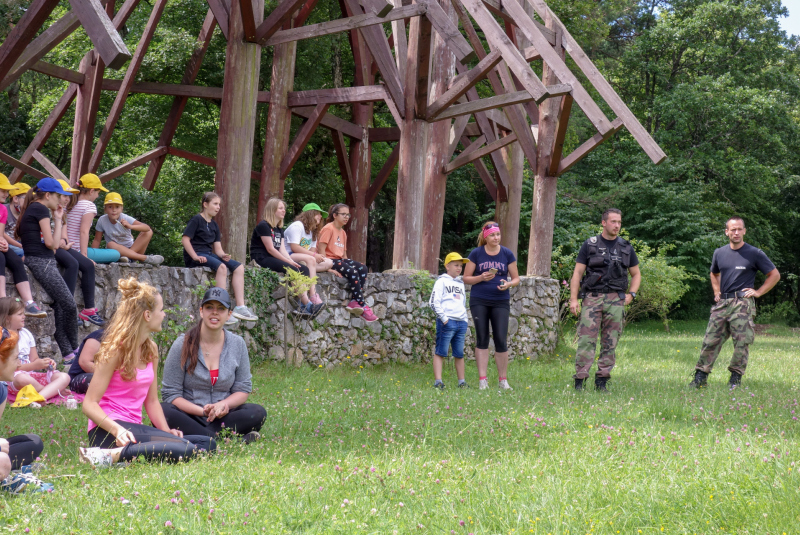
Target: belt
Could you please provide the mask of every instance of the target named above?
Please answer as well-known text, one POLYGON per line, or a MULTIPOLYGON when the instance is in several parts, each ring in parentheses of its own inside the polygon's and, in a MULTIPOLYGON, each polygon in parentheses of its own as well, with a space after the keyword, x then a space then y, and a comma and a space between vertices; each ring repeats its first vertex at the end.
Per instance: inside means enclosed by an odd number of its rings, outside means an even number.
POLYGON ((611 291, 607 292, 586 292, 585 295, 587 297, 595 297, 612 294, 615 294, 620 296, 620 298, 624 298, 626 292, 622 292, 611 291))
POLYGON ((745 296, 745 292, 743 291, 736 291, 738 292, 725 293, 721 293, 720 295, 720 299, 725 299, 744 298, 745 296))

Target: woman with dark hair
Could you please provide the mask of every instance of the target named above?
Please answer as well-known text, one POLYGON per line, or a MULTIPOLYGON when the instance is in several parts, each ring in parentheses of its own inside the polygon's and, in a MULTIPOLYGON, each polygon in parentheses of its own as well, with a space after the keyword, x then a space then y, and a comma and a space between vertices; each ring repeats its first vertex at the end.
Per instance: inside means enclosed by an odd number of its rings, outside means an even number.
POLYGON ((317 245, 319 253, 334 261, 331 270, 347 279, 352 298, 346 307, 351 314, 359 316, 367 322, 372 322, 378 319, 364 300, 363 291, 366 281, 368 270, 365 265, 347 258, 347 237, 343 228, 350 220, 349 206, 345 204, 336 204, 330 207, 327 223, 320 232, 317 245))
POLYGON ((206 292, 199 310, 200 321, 174 342, 165 361, 162 383, 162 407, 168 426, 190 435, 205 435, 214 438, 224 427, 242 435, 246 444, 256 439, 268 413, 262 406, 246 402, 252 388, 248 350, 243 338, 224 329, 225 323, 231 314, 231 304, 228 292, 220 288, 210 288, 206 292))
POLYGON ((512 390, 507 381, 508 351, 506 342, 510 311, 510 298, 508 289, 520 283, 516 258, 511 250, 500 245, 501 235, 499 225, 491 220, 483 226, 478 237, 478 247, 470 252, 463 279, 463 283, 472 285, 469 302, 476 333, 476 344, 475 357, 479 375, 479 389, 488 389, 488 363, 489 329, 490 323, 495 349, 495 360, 499 377, 499 388, 506 390, 512 390))

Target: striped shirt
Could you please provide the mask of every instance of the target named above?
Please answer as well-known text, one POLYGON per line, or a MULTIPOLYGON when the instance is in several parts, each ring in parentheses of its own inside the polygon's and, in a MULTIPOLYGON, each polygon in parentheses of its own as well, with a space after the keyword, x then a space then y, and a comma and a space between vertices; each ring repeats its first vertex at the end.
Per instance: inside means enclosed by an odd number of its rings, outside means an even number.
POLYGON ((96 215, 97 213, 97 208, 93 202, 86 200, 79 200, 71 211, 67 215, 66 219, 67 225, 67 232, 68 240, 73 243, 73 248, 80 251, 80 230, 82 218, 84 214, 89 213, 96 215))

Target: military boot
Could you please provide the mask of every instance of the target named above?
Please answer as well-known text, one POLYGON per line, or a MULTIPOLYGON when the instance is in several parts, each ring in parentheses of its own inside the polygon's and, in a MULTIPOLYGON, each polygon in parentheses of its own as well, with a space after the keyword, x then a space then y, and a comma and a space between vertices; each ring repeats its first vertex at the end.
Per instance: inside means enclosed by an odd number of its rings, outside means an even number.
POLYGON ((700 370, 696 370, 695 375, 693 381, 689 385, 690 388, 699 388, 707 386, 708 373, 704 372, 700 370))
POLYGON ((610 377, 602 377, 595 375, 595 387, 596 391, 603 392, 609 392, 606 386, 608 381, 609 381, 610 377))
POLYGON ((584 390, 584 383, 585 379, 580 379, 576 378, 574 379, 575 383, 574 388, 576 391, 580 391, 584 390))
POLYGON ((736 372, 731 372, 731 375, 729 381, 729 388, 732 390, 741 385, 741 383, 742 375, 736 372))

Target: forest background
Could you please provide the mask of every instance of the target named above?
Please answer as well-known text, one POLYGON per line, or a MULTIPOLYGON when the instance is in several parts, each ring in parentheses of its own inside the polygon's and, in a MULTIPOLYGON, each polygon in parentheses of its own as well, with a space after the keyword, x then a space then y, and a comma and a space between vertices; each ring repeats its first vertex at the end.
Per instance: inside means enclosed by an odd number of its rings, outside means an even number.
MULTIPOLYGON (((568 279, 575 254, 582 241, 598 231, 601 212, 612 205, 622 210, 626 233, 694 276, 672 317, 695 318, 706 316, 710 297, 708 268, 713 250, 727 242, 722 231, 727 218, 735 214, 746 219, 748 242, 766 251, 783 275, 779 287, 760 301, 762 320, 800 324, 800 119, 800 49, 797 36, 786 35, 779 23, 789 13, 780 0, 551 0, 547 2, 669 157, 661 166, 654 166, 624 129, 559 180, 554 241, 553 278, 568 279)), ((187 220, 198 211, 201 192, 213 189, 214 169, 170 156, 152 193, 140 188, 146 167, 139 168, 107 184, 125 198, 125 212, 151 225, 156 233, 149 250, 163 254, 170 265, 182 265, 180 236, 187 220)), ((168 5, 136 80, 179 83, 208 7, 203 0, 172 0, 168 5)), ((19 158, 68 84, 31 71, 0 95, 0 148, 19 158)), ((452 250, 465 254, 474 247, 478 226, 494 215, 494 204, 472 166, 466 166, 448 176, 441 256, 452 250)), ((344 201, 344 190, 329 132, 319 128, 286 181, 285 199, 290 217, 309 201, 325 206, 344 201)), ((131 94, 99 171, 111 169, 155 147, 173 97, 131 94)), ((353 86, 353 59, 346 33, 299 42, 294 90, 353 86)), ((220 106, 218 101, 190 99, 173 145, 212 158, 216 154, 220 106)), ((369 213, 368 266, 375 272, 391 267, 396 185, 396 170, 376 199, 369 213)), ((226 41, 217 29, 200 71, 196 84, 222 87, 226 41)), ((66 172, 69 165, 74 105, 41 151, 66 172)), ((43 60, 75 69, 92 42, 80 29, 43 60)), ((520 272, 525 273, 534 175, 526 168, 519 240, 520 272)), ((144 0, 120 33, 133 51, 150 14, 144 0)), ((30 2, 6 0, 0 4, 0 42, 30 2)), ((593 133, 586 118, 573 112, 565 148, 566 154, 593 133)), ((268 105, 259 105, 253 166, 260 170, 268 105)), ((338 1, 320 0, 308 24, 342 17, 338 1)), ((259 90, 270 89, 272 49, 263 50, 259 90)), ((379 170, 393 147, 379 142, 373 145, 373 175, 379 170)), ((94 138, 98 137, 115 93, 104 91, 94 138)), ((383 103, 375 105, 375 126, 395 126, 388 109, 383 103)), ((255 225, 258 182, 252 182, 250 225, 255 225)), ((331 106, 330 112, 349 119, 349 105, 331 106)), ((68 12, 69 1, 63 0, 51 20, 68 12)), ((106 70, 106 78, 122 78, 123 71, 106 70)), ((268 13, 278 3, 267 0, 268 13)), ((488 92, 486 80, 477 89, 488 92)), ((293 134, 301 120, 294 118, 293 134)))

